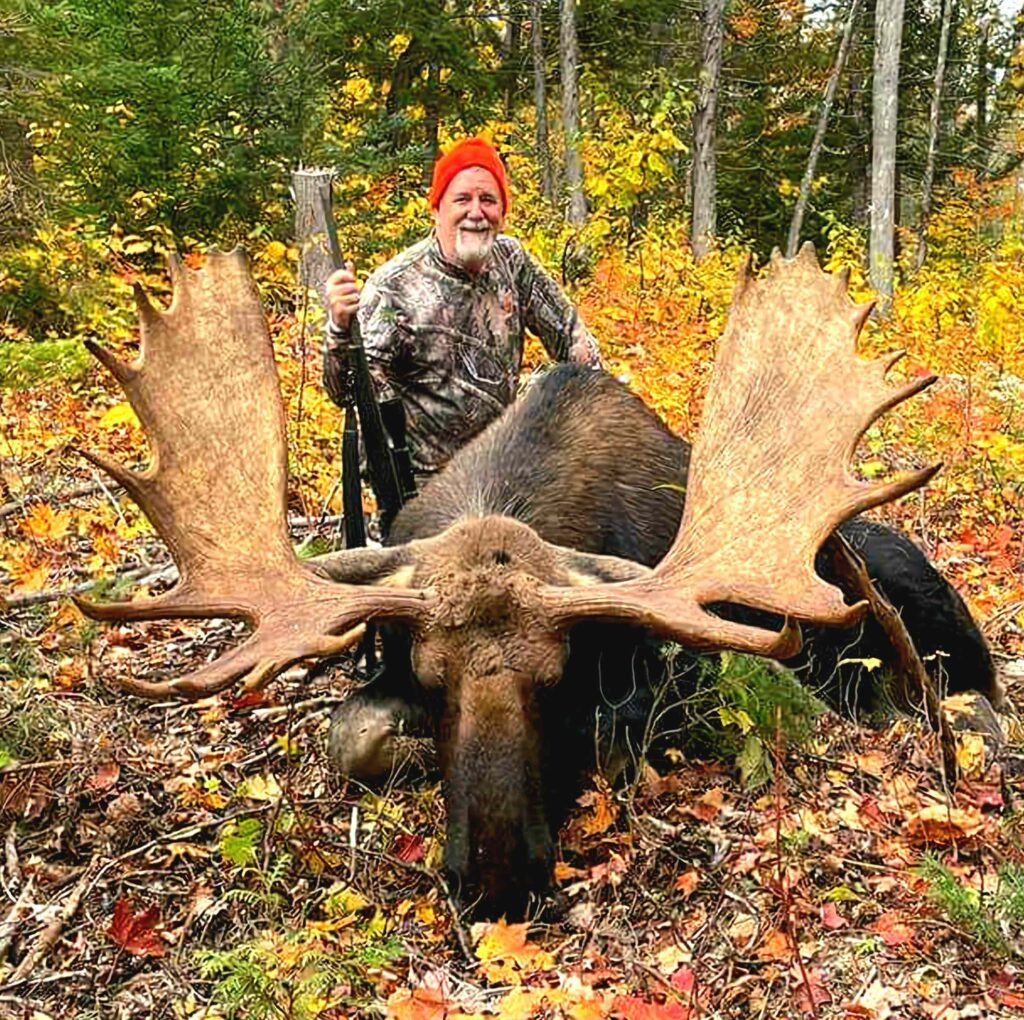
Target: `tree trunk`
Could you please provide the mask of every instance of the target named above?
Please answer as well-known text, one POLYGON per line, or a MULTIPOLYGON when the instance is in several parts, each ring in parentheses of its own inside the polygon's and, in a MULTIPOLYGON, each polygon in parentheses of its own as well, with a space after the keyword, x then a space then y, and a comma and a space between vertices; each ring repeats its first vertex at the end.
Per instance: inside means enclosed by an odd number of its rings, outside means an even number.
POLYGON ((424 126, 425 132, 423 174, 423 188, 429 189, 434 166, 439 150, 439 136, 441 93, 440 65, 432 64, 428 68, 427 86, 424 104, 425 110, 424 126))
POLYGON ((794 209, 787 242, 787 257, 791 258, 796 254, 806 208, 817 163, 823 144, 836 91, 849 51, 854 27, 860 8, 861 0, 852 0, 836 59, 827 86, 796 205, 794 209))
POLYGON ((876 8, 873 97, 871 212, 869 271, 871 283, 880 295, 880 312, 888 315, 894 290, 895 190, 895 171, 898 113, 899 66, 904 7, 904 0, 878 0, 876 8))
POLYGON ((983 164, 987 164, 987 139, 988 117, 987 105, 989 82, 988 63, 990 23, 988 17, 981 17, 978 29, 980 35, 978 51, 977 72, 975 87, 976 118, 975 125, 975 139, 980 151, 979 158, 983 164))
POLYGON ((328 169, 300 168, 291 173, 291 190, 295 205, 295 237, 299 247, 299 286, 314 288, 321 299, 325 301, 325 281, 335 268, 326 218, 331 215, 331 188, 334 172, 328 169))
POLYGON ((530 0, 531 42, 534 85, 534 101, 536 121, 536 142, 537 158, 540 174, 540 185, 543 196, 550 202, 554 202, 556 191, 548 135, 545 62, 544 55, 542 13, 542 0, 530 0))
POLYGON ((716 133, 717 103, 723 51, 725 0, 702 0, 701 14, 702 40, 702 54, 699 78, 699 93, 694 115, 693 193, 691 234, 694 259, 700 259, 705 255, 716 232, 716 133))
POLYGON ((944 0, 943 4, 940 36, 930 111, 928 146, 922 188, 918 243, 915 255, 915 268, 919 270, 923 265, 926 255, 928 222, 931 210, 936 158, 940 129, 940 113, 952 14, 952 0, 944 0))
POLYGON ((513 119, 515 104, 519 91, 519 81, 521 65, 521 40, 523 16, 521 0, 508 0, 508 10, 503 45, 502 71, 504 76, 503 95, 504 118, 507 122, 513 119))
POLYGON ((852 216, 854 224, 865 229, 869 228, 869 191, 868 146, 869 130, 865 99, 866 95, 865 73, 859 68, 851 69, 849 88, 849 98, 851 118, 854 126, 854 134, 851 142, 850 163, 850 188, 852 199, 852 216))
POLYGON ((578 92, 578 46, 576 28, 576 0, 560 0, 560 46, 562 89, 562 115, 565 157, 565 173, 569 196, 566 220, 575 227, 581 227, 586 221, 587 210, 583 187, 583 168, 579 145, 580 138, 578 92))

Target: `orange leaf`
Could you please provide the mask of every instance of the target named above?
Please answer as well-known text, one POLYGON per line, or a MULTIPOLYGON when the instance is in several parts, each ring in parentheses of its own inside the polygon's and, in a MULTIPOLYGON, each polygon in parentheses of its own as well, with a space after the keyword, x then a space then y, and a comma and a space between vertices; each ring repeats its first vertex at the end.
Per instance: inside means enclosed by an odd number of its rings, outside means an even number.
POLYGON ((883 914, 870 926, 870 930, 876 932, 887 946, 894 947, 910 942, 914 933, 912 927, 899 920, 898 912, 888 911, 883 914))
POLYGON ((690 1020, 693 1011, 677 1002, 658 1003, 634 995, 619 995, 613 1000, 612 1015, 619 1017, 623 1020, 690 1020))
POLYGON ((696 870, 690 870, 678 876, 674 882, 675 889, 682 893, 684 899, 688 898, 696 889, 699 884, 699 876, 696 870))
POLYGON ((472 933, 477 943, 475 951, 477 958, 481 961, 484 974, 491 981, 506 981, 512 984, 521 984, 524 973, 553 967, 553 959, 536 944, 528 941, 527 936, 529 922, 510 924, 502 919, 495 923, 478 923, 473 926, 472 933))
POLYGON ((724 800, 724 790, 720 787, 714 787, 701 796, 690 810, 695 817, 704 822, 713 821, 721 811, 724 800))
POLYGON ((55 511, 48 503, 35 503, 29 508, 21 522, 20 527, 23 533, 30 537, 41 541, 54 542, 59 542, 65 538, 69 531, 72 519, 72 514, 68 510, 55 511))

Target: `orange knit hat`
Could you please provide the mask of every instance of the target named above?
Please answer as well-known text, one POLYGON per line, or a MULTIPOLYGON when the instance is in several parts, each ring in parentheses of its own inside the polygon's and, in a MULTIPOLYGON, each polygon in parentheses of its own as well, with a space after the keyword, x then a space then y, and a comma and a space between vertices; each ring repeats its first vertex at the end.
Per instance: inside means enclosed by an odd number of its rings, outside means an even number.
POLYGON ((507 212, 509 204, 509 192, 503 164, 494 146, 484 138, 478 136, 460 140, 435 162, 429 196, 430 207, 435 210, 439 205, 444 193, 454 176, 464 169, 471 167, 480 167, 490 172, 497 182, 503 200, 503 212, 507 212))

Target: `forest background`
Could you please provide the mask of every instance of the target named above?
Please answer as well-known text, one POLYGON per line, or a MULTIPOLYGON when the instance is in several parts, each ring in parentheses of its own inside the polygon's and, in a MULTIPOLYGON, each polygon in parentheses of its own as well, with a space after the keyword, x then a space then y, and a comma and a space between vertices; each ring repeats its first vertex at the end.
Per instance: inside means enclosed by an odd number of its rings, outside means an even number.
MULTIPOLYGON (((525 931, 476 932, 477 970, 466 984, 427 966, 457 926, 425 878, 402 899, 402 922, 389 928, 355 871, 340 891, 315 863, 342 837, 302 799, 329 782, 295 763, 322 744, 323 709, 285 719, 286 690, 259 704, 220 703, 178 718, 197 732, 169 747, 109 715, 118 700, 105 681, 142 661, 171 670, 204 653, 212 632, 189 624, 97 631, 65 599, 70 592, 166 583, 166 553, 134 506, 75 452, 84 446, 144 462, 145 444, 131 409, 85 354, 86 338, 128 353, 138 345, 131 283, 166 297, 165 254, 175 250, 197 266, 207 246, 247 245, 268 311, 289 415, 292 519, 297 539, 312 547, 336 539, 340 415, 319 388, 320 307, 299 286, 290 175, 298 166, 330 168, 341 244, 363 275, 430 229, 425 190, 434 156, 451 139, 479 130, 499 144, 513 183, 509 228, 567 286, 601 345, 605 361, 681 432, 692 436, 740 260, 810 238, 829 269, 850 268, 854 296, 883 298, 862 342, 865 351, 907 350, 898 373, 940 372, 941 383, 868 433, 858 463, 865 475, 942 460, 945 469, 925 492, 882 513, 916 539, 967 599, 1011 678, 1024 647, 1024 10, 986 0, 782 0, 506 0, 334 0, 0 1, 0 589, 7 601, 0 636, 0 811, 24 879, 4 885, 15 907, 31 874, 39 904, 64 905, 81 872, 93 883, 57 935, 60 966, 89 976, 67 993, 77 1009, 128 1016, 171 1003, 196 1015, 343 1015, 357 1003, 398 1016, 474 1013, 654 1016, 787 1015, 786 1010, 884 1017, 912 994, 950 1019, 969 1001, 1013 1007, 1023 902, 982 896, 1022 877, 1014 813, 1006 803, 943 801, 978 818, 916 842, 929 801, 892 808, 891 825, 910 832, 894 900, 857 882, 811 882, 755 930, 716 909, 722 946, 692 941, 696 914, 708 910, 686 867, 667 881, 676 954, 653 932, 628 967, 599 939, 606 982, 566 978, 586 954, 579 944, 527 944, 525 931), (913 925, 923 915, 980 953, 969 973, 921 992, 921 960, 936 949, 913 925), (143 826, 154 852, 182 846, 164 867, 174 880, 144 892, 124 854, 122 825, 143 826), (996 857, 959 862, 981 825, 996 857), (728 959, 734 997, 703 995, 728 959), (827 893, 841 887, 857 897, 840 924, 827 893), (842 941, 855 961, 842 974, 823 966, 842 941), (317 906, 288 913, 297 881, 317 906), (807 949, 799 923, 833 941, 807 949), (49 760, 74 765, 66 774, 28 767, 49 760), (930 878, 918 875, 923 852, 937 852, 930 878), (169 836, 199 818, 201 838, 169 836), (210 953, 199 981, 193 941, 210 953), (197 761, 182 745, 212 747, 197 761)), ((820 852, 825 823, 785 813, 806 791, 782 789, 780 734, 746 702, 721 708, 751 774, 773 779, 775 796, 759 807, 713 767, 692 797, 697 818, 771 818, 798 871, 808 846, 820 852)), ((605 909, 667 865, 642 853, 631 802, 596 788, 585 821, 565 842, 570 878, 605 909)), ((436 798, 364 803, 352 794, 380 845, 429 864, 436 849, 436 798)), ((57 991, 32 955, 48 915, 13 907, 0 931, 0 971, 44 1011, 57 991)), ((840 729, 844 762, 887 784, 910 730, 869 745, 840 729)), ((778 896, 778 873, 756 895, 778 896)))

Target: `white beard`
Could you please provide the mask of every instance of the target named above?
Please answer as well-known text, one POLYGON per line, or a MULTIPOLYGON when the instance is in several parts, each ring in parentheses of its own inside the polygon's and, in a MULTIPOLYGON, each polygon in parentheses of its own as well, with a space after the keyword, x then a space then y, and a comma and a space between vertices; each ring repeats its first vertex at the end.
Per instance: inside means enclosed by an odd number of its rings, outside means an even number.
POLYGON ((487 261, 493 248, 495 237, 495 232, 491 228, 484 232, 476 232, 457 229, 455 239, 455 253, 459 262, 468 268, 479 268, 487 261))

